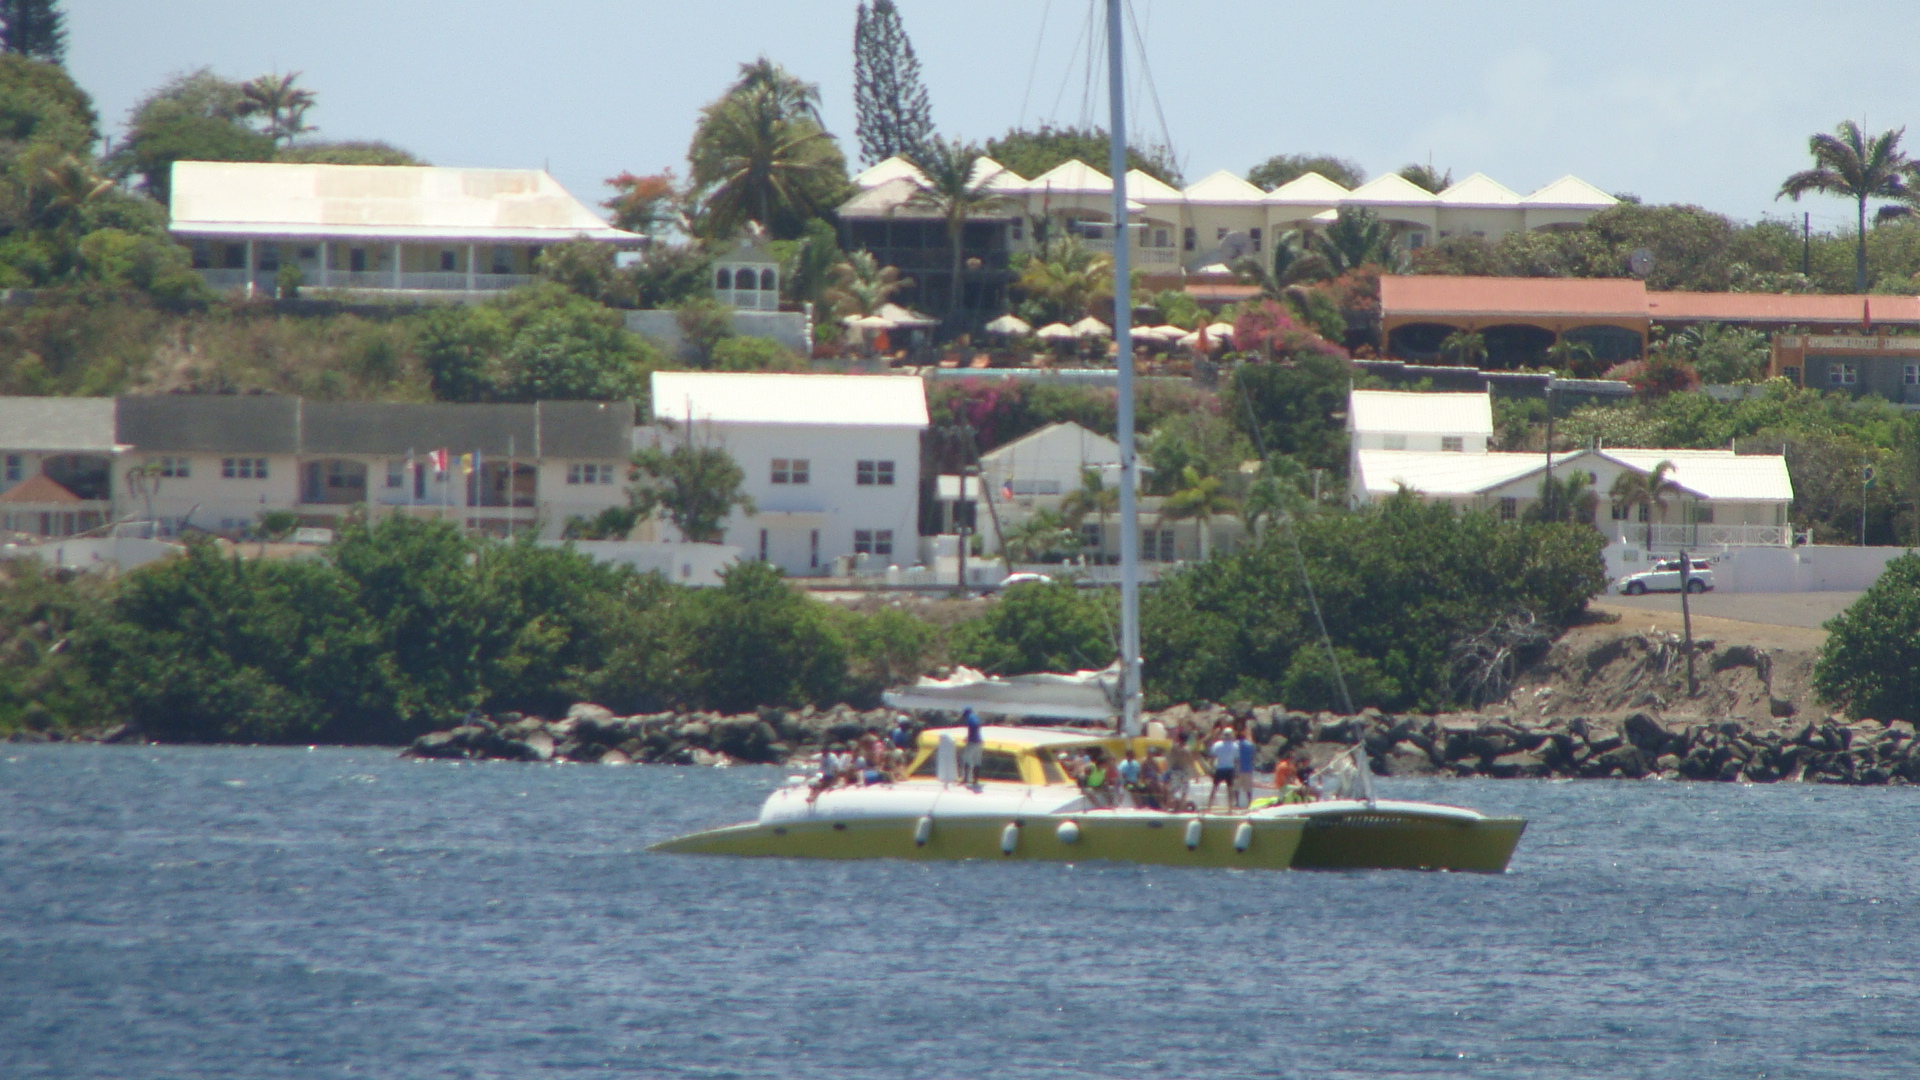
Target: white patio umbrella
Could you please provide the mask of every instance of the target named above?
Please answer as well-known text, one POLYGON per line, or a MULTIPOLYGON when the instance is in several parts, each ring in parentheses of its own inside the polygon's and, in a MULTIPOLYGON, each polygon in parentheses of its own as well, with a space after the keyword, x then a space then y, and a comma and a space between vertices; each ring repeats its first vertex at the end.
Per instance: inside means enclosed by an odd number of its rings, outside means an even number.
POLYGON ((895 326, 893 321, 885 317, 877 315, 849 316, 845 321, 848 326, 859 329, 868 330, 890 329, 895 326))
POLYGON ((1072 325, 1071 329, 1077 336, 1110 336, 1112 332, 1108 326, 1092 316, 1088 316, 1072 325))
POLYGON ((1186 329, 1170 324, 1166 324, 1151 328, 1158 336, 1167 341, 1176 341, 1190 333, 1186 329))
POLYGON ((1200 333, 1196 332, 1187 333, 1176 340, 1176 344, 1182 348, 1192 349, 1198 346, 1200 338, 1200 333))
POLYGON ((1040 339, 1052 341, 1074 340, 1080 337, 1073 328, 1061 323, 1056 322, 1042 327, 1035 333, 1040 339))
POLYGON ((1206 327, 1209 338, 1231 340, 1235 328, 1233 324, 1222 322, 1217 322, 1206 327))
POLYGON ((1016 336, 1030 333, 1033 329, 1031 325, 1018 317, 1011 314, 1005 314, 988 322, 984 328, 988 333, 1016 336))

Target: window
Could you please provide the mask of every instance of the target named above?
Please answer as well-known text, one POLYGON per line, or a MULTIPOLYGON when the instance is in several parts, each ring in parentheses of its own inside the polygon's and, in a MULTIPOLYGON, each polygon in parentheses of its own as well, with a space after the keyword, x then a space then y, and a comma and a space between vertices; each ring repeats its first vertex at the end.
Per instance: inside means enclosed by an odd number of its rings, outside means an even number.
POLYGON ((157 470, 159 476, 166 478, 190 478, 190 464, 187 458, 167 456, 149 460, 149 464, 157 470))
POLYGON ((810 480, 810 461, 806 459, 773 459, 771 465, 771 483, 802 485, 808 484, 810 480))
POLYGON ((1802 368, 1798 366, 1783 366, 1782 371, 1783 377, 1796 386, 1801 385, 1802 375, 1802 368))
POLYGON ((1157 248, 1168 248, 1172 247, 1170 230, 1166 228, 1155 228, 1152 233, 1152 242, 1150 246, 1157 248))
POLYGON ((1407 446, 1407 439, 1405 434, 1388 434, 1383 437, 1383 447, 1388 450, 1405 450, 1407 446))
POLYGON ((267 459, 261 458, 242 457, 240 458, 223 458, 222 463, 222 477, 230 479, 267 479, 269 475, 267 459))
POLYGON ((1694 503, 1691 507, 1691 513, 1692 521, 1696 524, 1714 524, 1714 506, 1710 503, 1694 503))
POLYGON ((1102 546, 1103 540, 1103 530, 1100 523, 1084 523, 1081 528, 1082 546, 1087 549, 1098 551, 1102 546))
POLYGON ((353 272, 363 272, 367 270, 367 261, 365 249, 356 247, 349 250, 349 270, 353 272))
POLYGON ((299 260, 312 261, 317 258, 317 248, 313 247, 301 247, 297 249, 299 260))
POLYGON ((728 291, 732 290, 732 269, 725 267, 716 270, 715 286, 716 290, 728 291))
POLYGON ((1904 365, 1903 376, 1903 383, 1910 386, 1915 385, 1920 385, 1920 364, 1909 363, 1904 365))
POLYGON ((1183 230, 1183 249, 1190 252, 1196 250, 1197 246, 1197 232, 1195 228, 1186 226, 1183 230))
POLYGON ((1834 362, 1829 369, 1829 384, 1839 386, 1848 386, 1857 384, 1858 378, 1857 366, 1852 363, 1834 362))
POLYGON ((1057 495, 1061 494, 1061 482, 1056 479, 1015 479, 1006 483, 1006 489, 1012 496, 1057 495))
POLYGON ((760 529, 759 534, 758 556, 760 561, 764 562, 768 561, 769 551, 769 530, 765 529, 760 529))
POLYGON ((1419 250, 1425 247, 1427 238, 1424 232, 1416 231, 1409 234, 1408 241, 1408 246, 1410 250, 1419 250))
POLYGON ((455 272, 457 268, 457 258, 456 253, 450 250, 444 250, 439 253, 439 267, 441 272, 455 272))
POLYGON ((1610 518, 1615 521, 1627 521, 1632 504, 1616 502, 1610 505, 1610 518))
POLYGON ((893 530, 855 530, 854 535, 854 553, 881 556, 891 556, 893 552, 893 530))
POLYGON ((1024 239, 1024 221, 1017 217, 1009 223, 1009 238, 1013 241, 1020 241, 1024 239))
POLYGON ((614 481, 615 466, 609 465, 588 463, 569 465, 567 474, 566 483, 570 485, 611 485, 614 481))
POLYGON ((862 460, 857 462, 856 475, 856 484, 863 486, 893 486, 895 482, 895 461, 882 461, 862 460))
POLYGON ((1143 529, 1140 535, 1141 560, 1145 561, 1168 562, 1175 561, 1176 554, 1173 529, 1143 529))
POLYGON ((1517 515, 1517 497, 1502 497, 1499 501, 1499 516, 1502 521, 1513 521, 1517 515))
POLYGON ((809 564, 810 568, 818 568, 820 561, 820 535, 819 530, 815 529, 810 531, 809 543, 810 547, 809 564))
POLYGON ((10 483, 20 481, 24 474, 24 464, 22 455, 16 454, 7 454, 5 458, 4 467, 5 480, 10 483))
POLYGON ((1464 452, 1464 436, 1443 436, 1441 440, 1441 448, 1443 452, 1464 452))
POLYGON ((760 282, 759 286, 761 291, 772 292, 777 291, 777 276, 775 271, 771 269, 765 269, 760 272, 760 282))
POLYGON ((1227 236, 1229 232, 1228 228, 1219 225, 1216 229, 1216 242, 1223 242, 1227 236))
POLYGON ((1249 235, 1251 242, 1252 251, 1258 253, 1262 251, 1263 231, 1261 228, 1253 228, 1249 230, 1249 235))

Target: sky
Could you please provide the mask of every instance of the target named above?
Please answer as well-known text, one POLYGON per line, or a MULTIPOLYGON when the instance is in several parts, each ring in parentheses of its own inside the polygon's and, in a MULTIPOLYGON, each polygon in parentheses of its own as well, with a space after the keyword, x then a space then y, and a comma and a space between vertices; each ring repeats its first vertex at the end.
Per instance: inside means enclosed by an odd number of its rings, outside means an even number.
MULTIPOLYGON (((1239 0, 1130 0, 1159 109, 1134 68, 1132 137, 1170 141, 1189 183, 1221 169, 1240 173, 1277 152, 1333 152, 1377 175, 1418 160, 1462 176, 1481 171, 1523 194, 1566 173, 1649 202, 1689 202, 1745 220, 1812 212, 1815 229, 1851 223, 1851 205, 1819 196, 1798 205, 1772 198, 1786 174, 1807 167, 1806 138, 1851 117, 1873 131, 1920 121, 1919 3, 1834 0, 1813 9, 1783 0, 1612 0, 1608 4, 1239 0)), ((722 92, 742 63, 764 54, 821 87, 826 122, 858 168, 850 74, 854 0, 543 0, 332 0, 310 4, 224 0, 67 0, 70 72, 94 96, 107 134, 120 135, 129 108, 172 74, 205 66, 236 80, 271 71, 298 71, 320 101, 309 117, 324 138, 386 139, 438 165, 546 169, 589 204, 607 196, 601 181, 621 172, 685 171, 685 151, 700 106, 722 92)), ((1021 124, 1077 124, 1087 116, 1086 39, 1092 0, 897 0, 931 94, 936 125, 945 136, 981 141, 1021 124)), ((1104 123, 1104 90, 1093 85, 1094 118, 1104 123)))

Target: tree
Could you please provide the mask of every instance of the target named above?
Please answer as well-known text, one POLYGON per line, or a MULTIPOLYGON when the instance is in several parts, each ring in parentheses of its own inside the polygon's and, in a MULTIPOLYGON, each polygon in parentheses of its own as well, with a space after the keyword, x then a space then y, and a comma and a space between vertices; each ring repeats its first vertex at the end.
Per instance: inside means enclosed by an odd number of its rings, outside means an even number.
POLYGON ((1653 524, 1656 515, 1660 524, 1664 524, 1667 499, 1680 491, 1679 485, 1668 477, 1675 468, 1672 462, 1662 460, 1648 474, 1630 470, 1624 471, 1617 476, 1609 491, 1611 503, 1637 508, 1640 518, 1648 522, 1646 537, 1646 550, 1651 554, 1654 534, 1653 524))
POLYGON ((172 78, 135 107, 130 118, 127 136, 111 160, 117 176, 139 175, 142 190, 164 205, 169 201, 171 168, 175 161, 269 161, 275 159, 276 141, 240 123, 244 92, 241 84, 217 77, 210 69, 203 68, 172 78))
POLYGON ((1249 170, 1246 180, 1265 191, 1271 191, 1309 172, 1314 172, 1348 189, 1359 187, 1365 181, 1365 171, 1355 162, 1328 154, 1281 154, 1270 158, 1249 170))
POLYGON ((379 140, 345 140, 341 141, 308 141, 299 145, 282 148, 278 153, 275 160, 286 163, 397 166, 424 166, 430 163, 407 150, 379 140))
POLYGON ((1120 491, 1116 488, 1107 486, 1099 470, 1092 468, 1082 468, 1081 485, 1063 499, 1061 509, 1068 524, 1077 531, 1088 516, 1096 517, 1101 535, 1104 539, 1108 518, 1118 510, 1120 491))
POLYGON ((242 85, 242 98, 237 111, 241 117, 261 117, 265 123, 265 134, 277 143, 290 146, 296 136, 315 130, 304 123, 304 116, 318 100, 313 92, 295 85, 301 72, 292 72, 285 75, 270 74, 260 76, 242 85))
POLYGON ((1225 491, 1218 476, 1204 475, 1192 464, 1182 470, 1179 488, 1165 499, 1159 516, 1166 521, 1191 520, 1196 522, 1199 539, 1199 558, 1204 562, 1211 554, 1211 521, 1216 516, 1234 513, 1238 508, 1238 501, 1225 491))
POLYGON ((1484 335, 1476 330, 1458 329, 1447 335, 1441 342, 1440 354, 1463 366, 1476 367, 1486 360, 1488 353, 1484 335))
POLYGON ((491 400, 500 392, 503 381, 500 358, 512 333, 507 320, 498 307, 490 305, 437 306, 423 315, 417 329, 416 346, 422 358, 435 400, 446 402, 481 402, 491 400))
POLYGON ((1593 524, 1599 500, 1588 473, 1577 469, 1560 470, 1557 475, 1543 478, 1539 501, 1525 511, 1524 520, 1593 524))
POLYGON ((1112 297, 1112 261, 1109 255, 1092 251, 1074 237, 1068 236, 1018 260, 1016 287, 1028 300, 1023 308, 1030 322, 1075 321, 1087 315, 1090 309, 1112 297))
POLYGON ((1393 266, 1398 260, 1393 247, 1391 229, 1373 212, 1361 207, 1341 207, 1333 223, 1314 237, 1315 250, 1326 260, 1332 276, 1338 276, 1370 264, 1393 266))
POLYGON ((674 605, 669 652, 676 662, 673 691, 685 702, 719 710, 742 711, 768 706, 797 706, 836 700, 846 678, 847 646, 827 608, 790 586, 775 567, 757 560, 745 560, 724 569, 720 588, 694 590, 674 605))
POLYGON ((647 394, 647 374, 664 366, 666 361, 656 348, 626 329, 621 314, 548 284, 511 297, 503 309, 513 333, 503 354, 502 396, 510 400, 643 400, 647 394))
POLYGON ((898 292, 913 285, 912 278, 903 278, 896 267, 880 265, 870 251, 860 250, 851 253, 831 271, 832 284, 825 294, 835 314, 841 317, 873 314, 898 292))
POLYGON ((1880 576, 1852 605, 1824 625, 1829 634, 1816 664, 1813 685, 1822 700, 1856 718, 1875 718, 1883 721, 1920 719, 1920 597, 1920 556, 1908 553, 1889 561, 1880 576))
POLYGON ((990 186, 999 171, 977 175, 983 156, 976 145, 935 139, 928 143, 916 161, 922 175, 914 180, 915 188, 904 205, 932 213, 941 219, 945 227, 950 251, 951 283, 948 312, 950 319, 961 307, 963 242, 965 227, 970 218, 995 213, 1010 205, 1007 197, 990 186))
POLYGON ((1346 357, 1312 350, 1295 355, 1290 363, 1245 363, 1236 368, 1221 397, 1222 415, 1245 432, 1256 450, 1265 455, 1283 454, 1296 458, 1305 468, 1330 470, 1337 476, 1344 476, 1347 465, 1347 436, 1343 425, 1334 418, 1344 411, 1355 368, 1346 357))
POLYGON ((29 144, 49 144, 68 154, 90 156, 99 137, 97 115, 92 101, 63 68, 23 56, 0 53, 0 146, 4 146, 4 159, 11 160, 29 144))
POLYGON ((675 308, 675 320, 683 341, 692 349, 699 367, 707 368, 713 365, 717 346, 734 335, 733 315, 734 308, 711 297, 689 297, 675 308))
POLYGON ((871 6, 864 2, 858 4, 854 34, 856 133, 863 159, 870 164, 898 155, 917 160, 934 136, 928 93, 921 80, 919 63, 893 0, 874 0, 871 6))
POLYGON ((725 96, 704 108, 689 151, 692 179, 702 201, 702 232, 709 237, 731 236, 750 221, 760 222, 777 238, 790 239, 801 234, 806 220, 831 210, 847 187, 845 159, 816 116, 817 88, 795 79, 765 59, 743 66, 741 79, 725 96))
POLYGON ((689 430, 668 450, 657 444, 638 450, 632 459, 634 484, 628 489, 629 502, 642 517, 662 510, 687 541, 697 543, 721 543, 724 538, 723 525, 736 507, 751 515, 755 502, 740 490, 746 476, 738 464, 721 446, 697 442, 689 430))
MULTIPOLYGON (((984 147, 985 154, 1016 174, 1031 179, 1069 161, 1077 160, 1105 173, 1110 167, 1110 139, 1103 128, 1059 128, 1044 124, 1036 129, 1015 128, 998 138, 989 140, 984 147)), ((1171 186, 1181 187, 1180 171, 1170 152, 1162 147, 1142 148, 1129 144, 1127 152, 1128 169, 1138 169, 1171 186)))
POLYGON ((1805 193, 1814 192, 1855 199, 1858 212, 1855 265, 1855 292, 1867 292, 1867 202, 1877 198, 1908 200, 1913 194, 1906 181, 1914 165, 1899 147, 1904 128, 1890 130, 1868 138, 1853 120, 1840 122, 1834 134, 1818 133, 1809 138, 1809 150, 1816 167, 1792 174, 1784 181, 1776 198, 1789 197, 1797 202, 1805 193))
POLYGON ((65 18, 56 0, 0 0, 0 51, 56 65, 64 65, 66 42, 65 18))
POLYGON ((658 174, 640 176, 626 171, 604 182, 615 191, 615 195, 600 204, 612 212, 611 223, 617 228, 651 237, 682 221, 680 202, 683 196, 676 186, 673 174, 671 170, 658 174))
POLYGON ((1411 163, 1398 170, 1398 175, 1426 191, 1437 194, 1453 184, 1453 180, 1451 169, 1442 174, 1430 165, 1411 163))
POLYGON ((1066 552, 1077 545, 1078 535, 1061 513, 1048 509, 1039 509, 1006 529, 1003 539, 1005 555, 1009 563, 1033 563, 1066 552))
POLYGON ((1105 593, 1084 592, 1067 582, 1031 582, 1012 585, 988 613, 955 628, 951 649, 954 661, 985 672, 1002 675, 1099 669, 1109 666, 1117 652, 1114 643, 1115 614, 1105 593))

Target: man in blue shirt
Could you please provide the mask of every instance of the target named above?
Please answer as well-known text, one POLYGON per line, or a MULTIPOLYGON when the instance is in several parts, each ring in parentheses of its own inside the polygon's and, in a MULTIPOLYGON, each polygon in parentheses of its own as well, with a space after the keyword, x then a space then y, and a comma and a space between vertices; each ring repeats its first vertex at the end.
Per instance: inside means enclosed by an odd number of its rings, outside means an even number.
POLYGON ((968 707, 963 712, 962 720, 967 730, 967 736, 960 753, 960 766, 961 784, 975 787, 978 782, 978 772, 983 758, 984 742, 981 721, 972 708, 968 707))
POLYGON ((1238 760, 1234 783, 1234 798, 1230 799, 1230 803, 1236 802, 1241 807, 1251 806, 1252 798, 1252 788, 1257 747, 1249 738, 1250 725, 1242 724, 1238 736, 1238 760))

